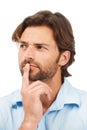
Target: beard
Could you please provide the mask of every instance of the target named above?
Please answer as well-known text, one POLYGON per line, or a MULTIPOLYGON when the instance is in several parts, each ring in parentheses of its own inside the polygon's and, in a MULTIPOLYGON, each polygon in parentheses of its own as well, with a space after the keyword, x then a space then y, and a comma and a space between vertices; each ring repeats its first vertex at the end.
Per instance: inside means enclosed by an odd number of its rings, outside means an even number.
POLYGON ((38 70, 35 74, 31 68, 29 72, 29 78, 28 76, 29 81, 33 82, 34 81, 40 80, 41 81, 50 81, 50 79, 52 79, 56 73, 58 69, 59 56, 58 58, 57 56, 57 59, 53 62, 55 63, 49 63, 47 62, 46 66, 45 63, 43 67, 42 65, 38 63, 33 61, 25 60, 21 63, 19 67, 20 69, 20 71, 23 77, 24 70, 23 72, 23 68, 27 63, 31 64, 34 64, 37 68, 35 69, 39 69, 38 70))

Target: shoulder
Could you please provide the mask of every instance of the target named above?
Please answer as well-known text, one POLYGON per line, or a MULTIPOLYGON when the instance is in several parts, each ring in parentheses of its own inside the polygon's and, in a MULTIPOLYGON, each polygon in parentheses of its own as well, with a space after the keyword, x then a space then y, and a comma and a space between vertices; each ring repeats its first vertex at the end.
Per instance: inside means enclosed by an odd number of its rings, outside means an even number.
POLYGON ((12 104, 13 104, 18 101, 22 99, 21 98, 20 90, 17 90, 15 91, 10 94, 3 97, 0 97, 0 110, 4 108, 4 109, 12 106, 12 104))
MULTIPOLYGON (((6 96, 2 97, 0 97, 0 130, 6 130, 4 129, 12 130, 13 128, 13 123, 16 121, 14 120, 18 118, 15 118, 18 116, 19 112, 19 110, 18 112, 16 108, 18 107, 14 104, 17 104, 15 103, 21 101, 21 97, 20 90, 16 90, 18 91, 13 92, 10 94, 6 96), (17 111, 14 111, 15 110, 17 111)), ((17 121, 15 126, 16 128, 17 125, 17 121)))
POLYGON ((64 81, 63 88, 65 92, 66 90, 70 97, 75 96, 73 98, 76 96, 76 99, 78 97, 80 101, 84 101, 84 99, 87 99, 87 91, 86 91, 79 89, 75 88, 77 87, 72 86, 70 82, 69 81, 65 79, 65 83, 64 81), (72 96, 70 96, 70 95, 71 95, 72 96))
POLYGON ((63 100, 65 105, 68 106, 69 109, 67 110, 72 110, 72 116, 76 117, 75 118, 75 120, 80 121, 83 123, 83 126, 86 126, 87 129, 87 91, 82 90, 78 89, 70 84, 67 80, 66 80, 63 86, 62 85, 63 89, 62 87, 62 94, 63 92, 62 97, 64 97, 63 100))
POLYGON ((87 129, 87 92, 82 90, 76 89, 75 89, 79 96, 79 100, 80 102, 79 106, 77 110, 77 117, 79 114, 79 119, 82 120, 84 127, 85 125, 87 129))
POLYGON ((80 107, 78 108, 82 108, 87 109, 87 92, 83 90, 77 89, 76 87, 72 86, 70 82, 67 82, 69 81, 65 79, 65 80, 61 88, 61 91, 59 92, 61 92, 64 99, 63 98, 64 102, 64 103, 69 104, 73 104, 74 106, 74 104, 78 106, 80 107))
POLYGON ((75 88, 76 87, 72 87, 73 91, 75 91, 76 92, 78 96, 80 101, 80 105, 83 104, 87 105, 87 91, 75 88))
POLYGON ((82 90, 78 89, 70 84, 66 79, 64 87, 65 90, 63 90, 67 92, 65 93, 67 102, 70 102, 68 103, 73 104, 74 107, 74 104, 78 106, 76 110, 77 110, 77 112, 81 118, 82 119, 86 119, 87 122, 87 91, 82 90))
POLYGON ((83 108, 84 111, 85 109, 87 113, 87 91, 81 90, 75 88, 76 91, 79 96, 80 104, 80 108, 83 108))

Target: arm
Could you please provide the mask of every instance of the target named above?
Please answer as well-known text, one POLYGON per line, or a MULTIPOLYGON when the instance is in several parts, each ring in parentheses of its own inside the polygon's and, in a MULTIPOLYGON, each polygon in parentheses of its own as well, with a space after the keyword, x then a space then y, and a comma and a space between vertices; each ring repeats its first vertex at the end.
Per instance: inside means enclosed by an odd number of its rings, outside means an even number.
POLYGON ((28 121, 29 122, 23 121, 19 129, 20 130, 36 130, 37 128, 37 124, 36 124, 32 122, 31 123, 28 121))
POLYGON ((20 130, 36 130, 37 128, 37 126, 42 117, 44 112, 43 105, 41 100, 41 96, 44 95, 46 95, 47 100, 49 101, 51 99, 50 95, 50 91, 51 91, 49 87, 44 83, 40 81, 36 81, 31 84, 29 84, 29 64, 26 64, 25 68, 24 69, 23 80, 22 85, 22 89, 21 91, 23 104, 24 110, 24 119, 19 129, 20 130))

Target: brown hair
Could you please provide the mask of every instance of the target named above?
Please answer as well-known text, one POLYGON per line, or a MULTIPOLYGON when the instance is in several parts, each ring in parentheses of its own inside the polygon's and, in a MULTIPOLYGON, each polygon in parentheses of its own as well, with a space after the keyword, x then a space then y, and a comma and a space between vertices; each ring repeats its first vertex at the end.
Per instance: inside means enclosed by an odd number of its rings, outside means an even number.
POLYGON ((69 50, 71 54, 70 59, 66 65, 62 66, 62 78, 70 76, 70 74, 67 69, 68 69, 68 65, 69 66, 73 63, 75 59, 74 60, 75 50, 75 43, 73 33, 72 27, 69 21, 65 16, 58 12, 54 13, 50 12, 52 11, 40 11, 35 14, 24 19, 24 21, 20 24, 19 25, 14 32, 12 36, 12 40, 16 42, 18 42, 18 41, 22 34, 25 29, 29 26, 38 26, 38 25, 40 26, 45 25, 49 27, 53 30, 54 38, 57 44, 58 48, 60 52, 61 53, 67 50, 69 50))

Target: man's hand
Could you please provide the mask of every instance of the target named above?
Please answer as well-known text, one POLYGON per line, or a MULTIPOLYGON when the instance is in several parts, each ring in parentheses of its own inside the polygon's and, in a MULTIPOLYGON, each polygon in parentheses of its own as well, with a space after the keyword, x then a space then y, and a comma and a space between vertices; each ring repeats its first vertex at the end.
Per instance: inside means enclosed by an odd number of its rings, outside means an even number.
POLYGON ((48 101, 51 99, 51 90, 48 85, 40 81, 36 81, 30 84, 29 83, 29 72, 30 68, 29 64, 26 64, 25 68, 24 66, 24 71, 22 83, 22 89, 21 91, 23 103, 24 111, 24 122, 35 125, 36 126, 37 126, 43 115, 44 111, 43 104, 41 98, 44 95, 48 101))

